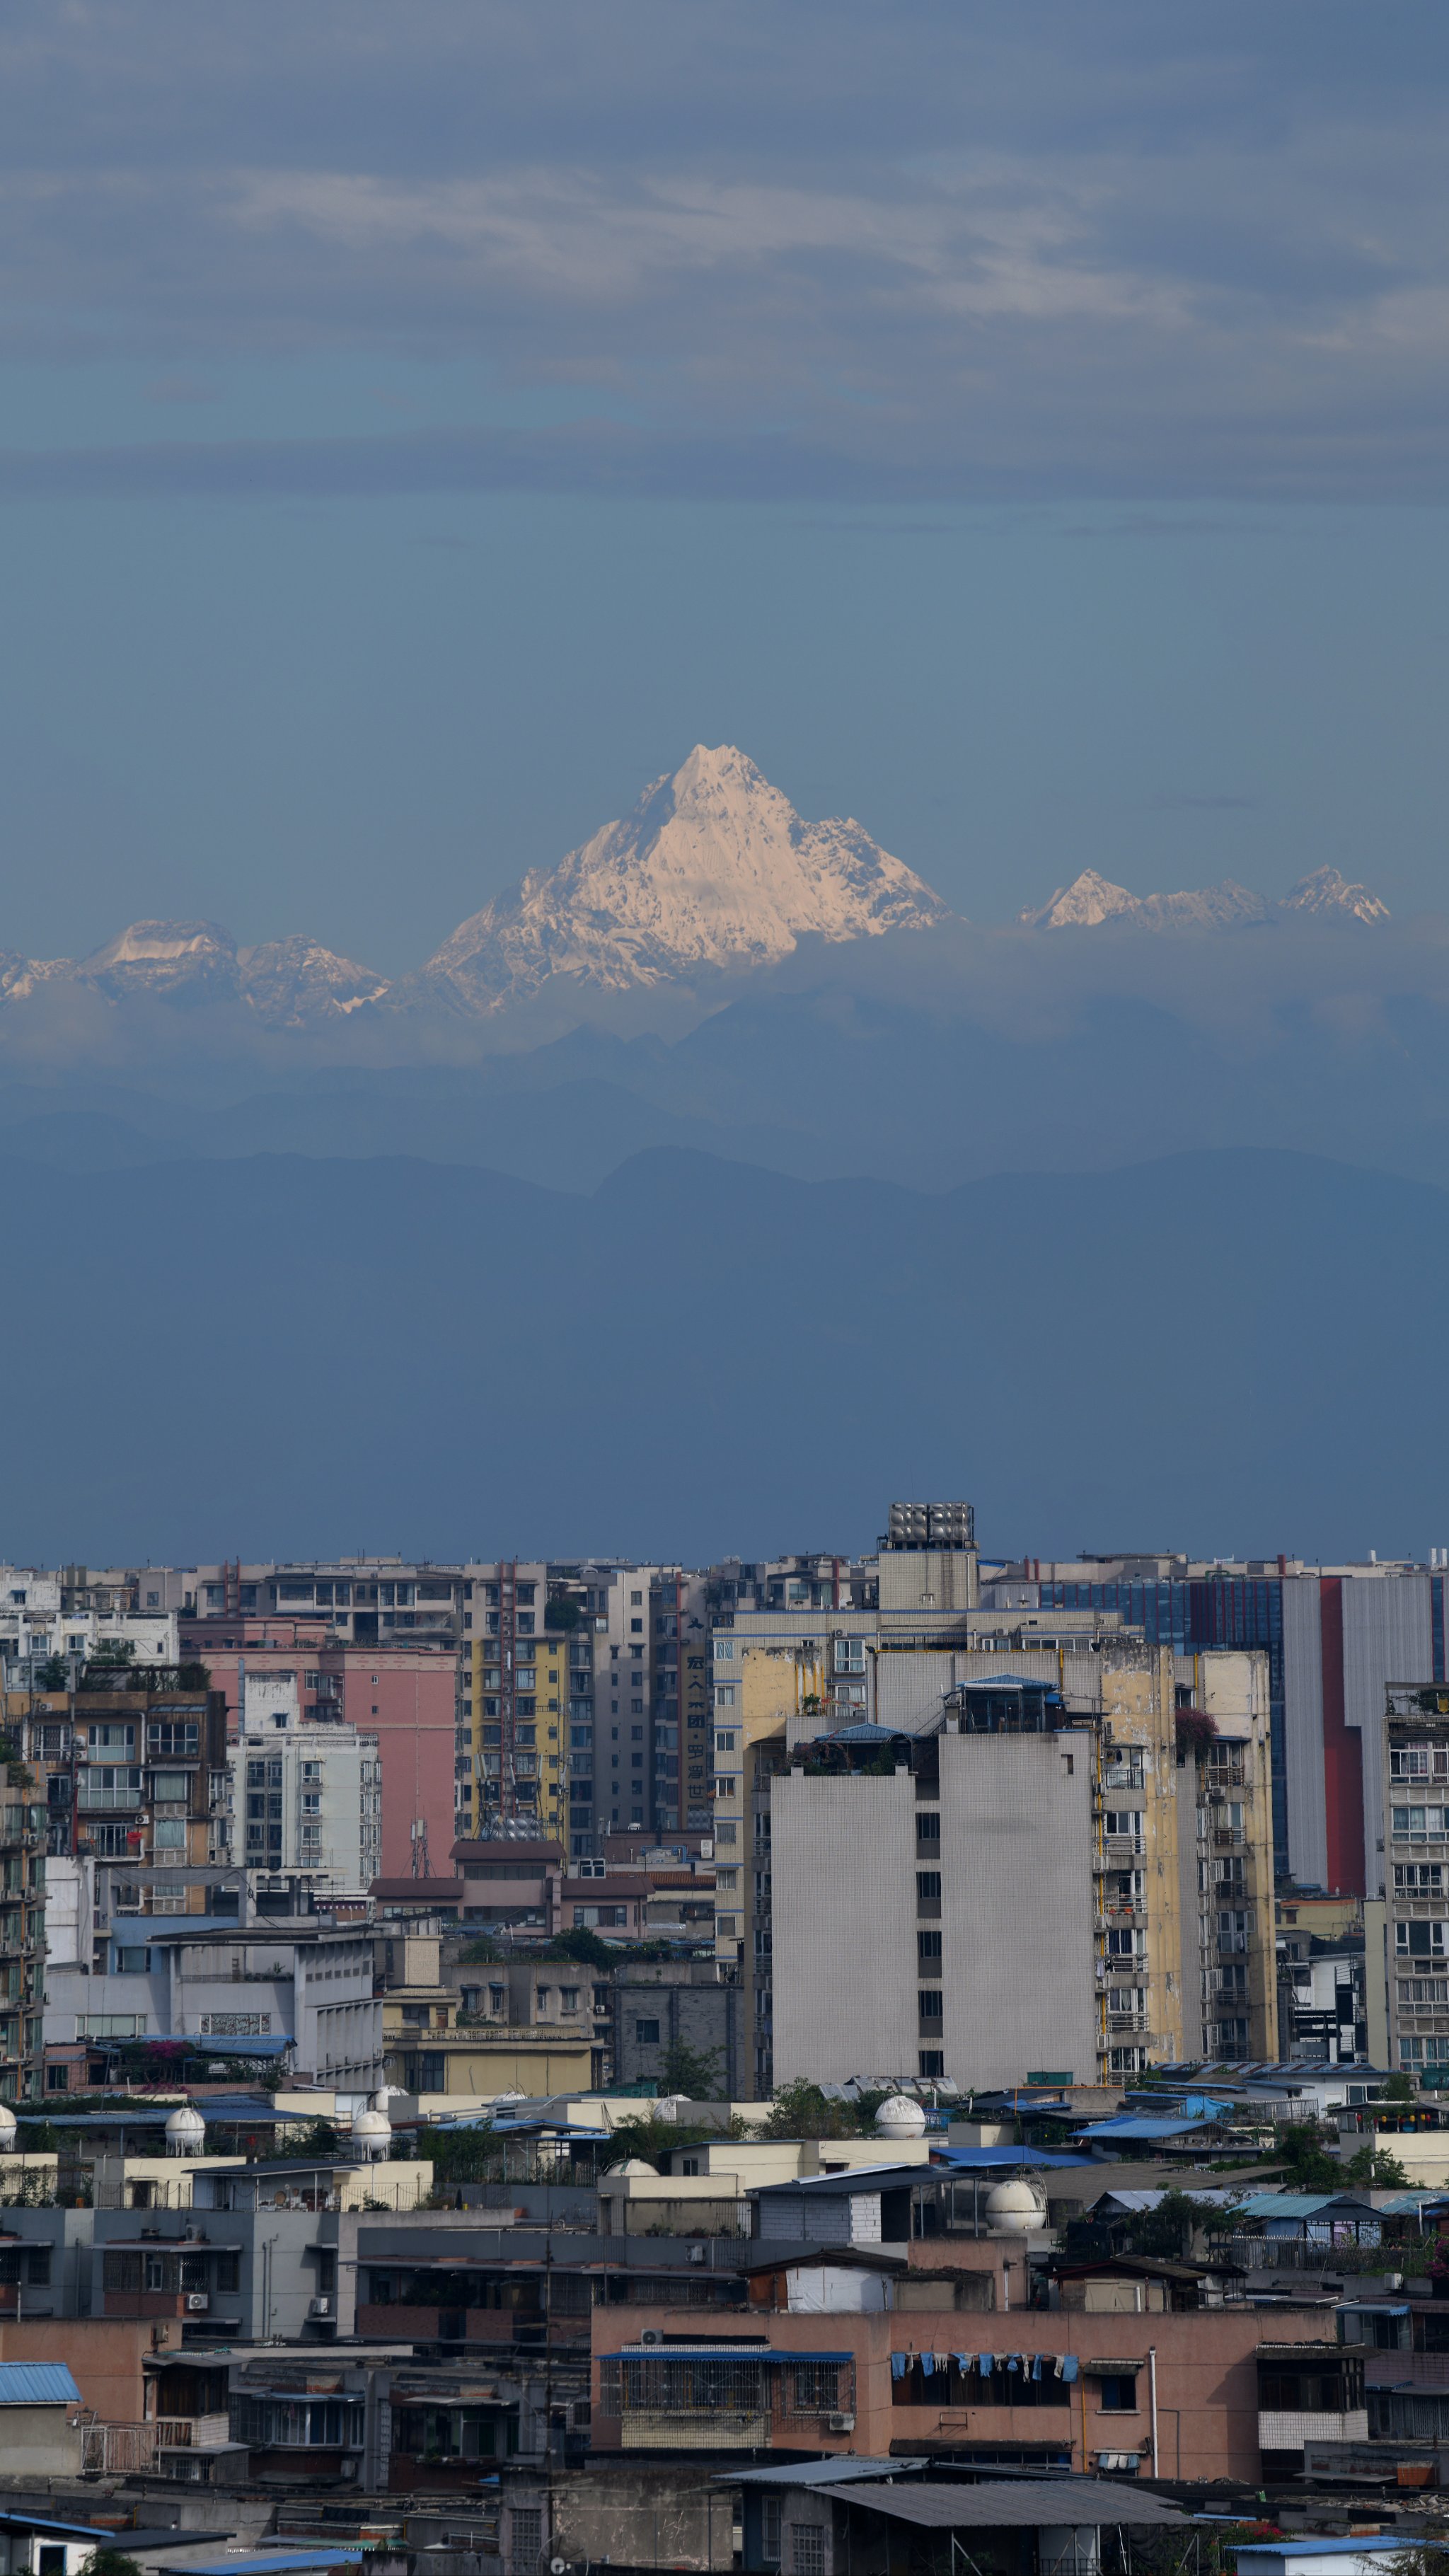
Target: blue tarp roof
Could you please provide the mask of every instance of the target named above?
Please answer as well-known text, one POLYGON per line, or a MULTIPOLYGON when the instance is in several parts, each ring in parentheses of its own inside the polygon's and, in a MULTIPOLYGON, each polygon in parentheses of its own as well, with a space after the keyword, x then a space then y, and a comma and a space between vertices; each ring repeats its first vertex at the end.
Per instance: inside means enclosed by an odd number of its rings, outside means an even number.
POLYGON ((80 2402, 81 2393, 68 2367, 61 2363, 13 2362, 0 2365, 0 2406, 43 2403, 80 2402))

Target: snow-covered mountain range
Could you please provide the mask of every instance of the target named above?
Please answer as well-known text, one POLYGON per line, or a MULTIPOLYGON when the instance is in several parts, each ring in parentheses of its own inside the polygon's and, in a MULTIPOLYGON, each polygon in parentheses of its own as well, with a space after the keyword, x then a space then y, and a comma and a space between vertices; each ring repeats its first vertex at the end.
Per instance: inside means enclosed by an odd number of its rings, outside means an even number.
POLYGON ((1371 925, 1389 920, 1388 907, 1363 884, 1347 882, 1338 870, 1326 865, 1299 881, 1279 903, 1228 880, 1203 889, 1138 897, 1090 869, 1081 872, 1070 885, 1057 889, 1044 905, 1023 911, 1018 918, 1023 925, 1044 928, 1096 927, 1113 920, 1141 927, 1216 930, 1303 914, 1355 919, 1371 925))
MULTIPOLYGON (((628 815, 606 825, 552 869, 534 871, 461 924, 420 970, 393 980, 300 934, 246 948, 210 921, 138 921, 85 959, 33 960, 0 950, 0 1016, 67 987, 113 1006, 157 1001, 202 1012, 225 1005, 263 1029, 325 1031, 361 1016, 430 1014, 484 1021, 557 979, 556 991, 614 992, 732 980, 785 958, 806 935, 841 944, 900 930, 926 932, 959 918, 918 875, 878 845, 853 818, 805 821, 741 750, 696 746, 676 773, 653 780, 628 815)), ((1208 932, 1317 914, 1374 925, 1389 919, 1386 906, 1327 866, 1301 881, 1280 904, 1227 881, 1203 890, 1138 897, 1089 869, 1018 919, 1030 928, 1135 927, 1208 932)))

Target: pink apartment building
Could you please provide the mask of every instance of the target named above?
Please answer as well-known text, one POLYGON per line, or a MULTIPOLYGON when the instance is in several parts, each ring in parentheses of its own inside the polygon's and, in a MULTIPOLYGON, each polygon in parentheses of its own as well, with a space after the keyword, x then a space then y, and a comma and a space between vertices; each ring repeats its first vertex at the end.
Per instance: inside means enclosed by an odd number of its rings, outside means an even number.
POLYGON ((181 1622, 181 1652, 207 1665, 213 1689, 226 1695, 229 1739, 238 1731, 242 1673, 295 1675, 303 1719, 344 1721, 378 1737, 382 1772, 381 1876, 397 1878, 426 1874, 447 1878, 456 1826, 454 1808, 456 1660, 452 1643, 339 1643, 324 1621, 273 1613, 263 1616, 186 1619, 181 1622))

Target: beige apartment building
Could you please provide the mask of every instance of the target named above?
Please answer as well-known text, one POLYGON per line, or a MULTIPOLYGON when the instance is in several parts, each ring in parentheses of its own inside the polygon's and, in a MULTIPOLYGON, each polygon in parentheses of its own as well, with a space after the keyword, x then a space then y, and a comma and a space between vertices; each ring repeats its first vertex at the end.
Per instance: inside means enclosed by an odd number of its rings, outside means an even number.
POLYGON ((1119 2082, 1159 2065, 1204 2056, 1240 2062, 1277 2056, 1267 1661, 1262 1653, 1224 1649, 1189 1658, 1080 1613, 1003 1632, 1000 1617, 954 1618, 955 1638, 886 1630, 878 1614, 849 1612, 806 1635, 750 1634, 750 1621, 715 1637, 717 1953, 722 1971, 750 1987, 757 2090, 806 2072, 821 2080, 907 2073, 981 2085, 1040 2070, 1119 2082), (921 1768, 900 1738, 935 1745, 940 1847, 908 1869, 883 1780, 921 1768), (998 1963, 1010 1973, 989 2014, 998 1963), (906 1905, 913 1941, 895 1920, 906 1905))

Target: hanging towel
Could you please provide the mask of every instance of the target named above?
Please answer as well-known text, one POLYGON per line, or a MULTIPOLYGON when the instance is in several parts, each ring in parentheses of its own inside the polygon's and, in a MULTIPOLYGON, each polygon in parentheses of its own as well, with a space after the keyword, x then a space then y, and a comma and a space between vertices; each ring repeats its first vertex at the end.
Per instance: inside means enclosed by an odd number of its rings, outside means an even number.
POLYGON ((972 2365, 972 2355, 958 2352, 952 2357, 959 2372, 966 2374, 970 2372, 972 2365))
POLYGON ((939 2352, 932 2355, 935 2371, 941 2375, 949 2377, 950 2365, 950 2354, 939 2352))
POLYGON ((901 2379, 906 2376, 909 2365, 908 2355, 894 2351, 890 2357, 892 2379, 901 2379))
POLYGON ((1079 2368, 1077 2357, 1070 2355, 1063 2356, 1061 2367, 1063 2378, 1068 2382, 1075 2382, 1078 2376, 1079 2368))
POLYGON ((1016 2354, 1010 2354, 1006 2360, 1006 2368, 1009 2374, 1019 2373, 1021 2366, 1021 2357, 1016 2354))
POLYGON ((994 2355, 990 2352, 982 2352, 977 2357, 977 2367, 980 2374, 983 2378, 989 2378, 993 2372, 994 2362, 994 2355))
POLYGON ((1030 2374, 1033 2381, 1039 2382, 1042 2377, 1042 2358, 1039 2354, 1033 2357, 1030 2374))
POLYGON ((928 2376, 933 2375, 935 2366, 934 2355, 930 2353, 923 2353, 919 2356, 920 2366, 924 2374, 928 2376))

